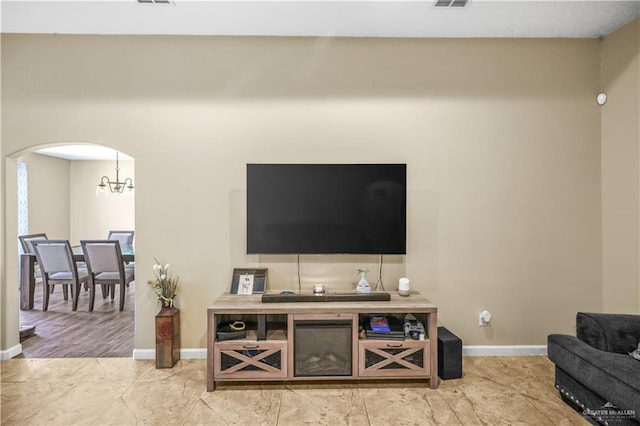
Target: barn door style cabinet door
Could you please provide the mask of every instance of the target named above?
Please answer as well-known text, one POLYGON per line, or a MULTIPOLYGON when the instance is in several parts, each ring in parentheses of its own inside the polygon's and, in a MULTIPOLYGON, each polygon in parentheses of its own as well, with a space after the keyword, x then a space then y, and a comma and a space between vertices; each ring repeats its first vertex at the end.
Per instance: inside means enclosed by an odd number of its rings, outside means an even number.
POLYGON ((378 378, 389 377, 411 377, 415 378, 424 377, 430 377, 429 367, 430 363, 429 344, 424 341, 415 341, 411 340, 401 341, 375 340, 364 340, 359 343, 359 377, 374 377, 378 378))

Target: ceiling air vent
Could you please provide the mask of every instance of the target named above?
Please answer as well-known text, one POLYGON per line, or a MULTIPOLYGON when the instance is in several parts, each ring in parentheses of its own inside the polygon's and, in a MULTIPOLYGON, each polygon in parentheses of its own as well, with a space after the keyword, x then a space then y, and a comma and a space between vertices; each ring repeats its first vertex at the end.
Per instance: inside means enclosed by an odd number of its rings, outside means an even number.
POLYGON ((170 5, 174 5, 174 2, 171 0, 137 0, 137 3, 142 4, 153 4, 170 5))
POLYGON ((435 7, 463 7, 467 6, 470 0, 436 0, 435 5, 435 7))

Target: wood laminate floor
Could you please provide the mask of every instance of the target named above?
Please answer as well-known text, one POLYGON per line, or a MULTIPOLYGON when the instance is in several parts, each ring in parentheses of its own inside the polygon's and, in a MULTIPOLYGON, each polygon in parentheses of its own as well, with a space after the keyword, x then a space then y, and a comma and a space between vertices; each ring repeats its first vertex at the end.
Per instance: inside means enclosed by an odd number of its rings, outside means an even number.
POLYGON ((97 287, 94 310, 88 313, 89 299, 89 292, 82 289, 77 310, 73 313, 71 297, 66 302, 63 298, 62 288, 58 285, 50 298, 48 311, 42 312, 42 285, 37 283, 34 301, 34 309, 29 311, 20 311, 20 325, 36 325, 35 335, 21 341, 23 353, 19 357, 27 358, 132 357, 134 346, 135 281, 126 289, 125 308, 121 313, 118 309, 119 289, 116 289, 115 300, 103 299, 100 287, 97 287))

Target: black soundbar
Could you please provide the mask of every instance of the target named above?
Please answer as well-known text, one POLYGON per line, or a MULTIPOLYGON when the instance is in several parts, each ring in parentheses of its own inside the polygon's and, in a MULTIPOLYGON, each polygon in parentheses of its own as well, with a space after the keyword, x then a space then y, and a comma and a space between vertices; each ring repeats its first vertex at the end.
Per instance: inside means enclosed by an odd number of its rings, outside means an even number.
POLYGON ((376 292, 374 293, 338 293, 316 294, 303 294, 291 293, 287 294, 279 293, 266 293, 262 295, 262 303, 277 303, 300 302, 337 302, 366 301, 389 301, 391 297, 389 293, 383 292, 376 292))

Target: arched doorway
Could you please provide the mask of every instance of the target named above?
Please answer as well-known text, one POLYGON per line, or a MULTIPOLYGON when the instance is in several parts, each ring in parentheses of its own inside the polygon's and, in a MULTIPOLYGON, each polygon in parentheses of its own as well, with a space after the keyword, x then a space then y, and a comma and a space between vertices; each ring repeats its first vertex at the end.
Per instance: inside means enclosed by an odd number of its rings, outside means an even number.
MULTIPOLYGON (((134 194, 129 191, 123 192, 128 197, 115 195, 96 196, 96 188, 104 175, 108 181, 115 181, 118 173, 120 182, 128 178, 134 183, 134 162, 132 158, 103 145, 89 144, 58 144, 38 146, 12 155, 16 170, 24 176, 26 166, 28 201, 28 233, 46 233, 50 239, 68 239, 72 245, 78 245, 81 239, 106 239, 109 230, 135 229, 135 207, 134 194)), ((117 296, 113 302, 109 296, 105 300, 98 291, 94 312, 88 312, 88 293, 82 290, 77 311, 71 311, 71 298, 64 300, 62 289, 54 289, 50 296, 49 308, 47 312, 42 311, 42 285, 37 282, 33 310, 16 310, 21 325, 36 325, 35 336, 21 338, 22 356, 30 358, 63 357, 87 357, 132 356, 134 345, 135 299, 135 282, 127 290, 125 308, 121 313, 118 309, 117 296)), ((21 207, 15 221, 22 229, 15 228, 16 234, 24 231, 24 206, 20 204, 20 197, 25 195, 17 190, 21 177, 16 176, 16 182, 7 182, 6 193, 16 191, 16 200, 21 207)), ((10 310, 9 300, 4 299, 2 304, 10 310)), ((14 247, 7 238, 7 252, 14 247)), ((6 285, 11 286, 12 282, 8 277, 6 285)), ((7 231, 12 227, 8 220, 7 231)), ((7 210, 12 208, 7 202, 7 210)))

